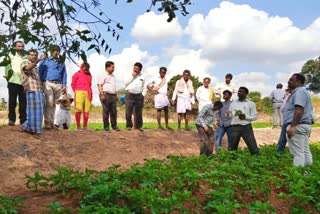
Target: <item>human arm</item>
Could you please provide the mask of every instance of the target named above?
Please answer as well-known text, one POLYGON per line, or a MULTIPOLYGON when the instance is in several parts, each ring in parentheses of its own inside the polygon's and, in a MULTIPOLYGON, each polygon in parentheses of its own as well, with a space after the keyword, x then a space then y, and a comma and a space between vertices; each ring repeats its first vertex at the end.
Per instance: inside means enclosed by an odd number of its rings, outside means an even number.
POLYGON ((293 135, 297 125, 302 117, 304 111, 304 107, 297 105, 296 104, 295 109, 294 116, 292 121, 290 125, 287 130, 288 139, 289 137, 290 139, 293 135))
POLYGON ((45 54, 43 54, 39 57, 41 58, 36 59, 34 62, 28 61, 30 62, 26 64, 22 67, 22 71, 27 73, 37 66, 37 65, 40 61, 44 61, 42 60, 46 59, 47 55, 45 54))

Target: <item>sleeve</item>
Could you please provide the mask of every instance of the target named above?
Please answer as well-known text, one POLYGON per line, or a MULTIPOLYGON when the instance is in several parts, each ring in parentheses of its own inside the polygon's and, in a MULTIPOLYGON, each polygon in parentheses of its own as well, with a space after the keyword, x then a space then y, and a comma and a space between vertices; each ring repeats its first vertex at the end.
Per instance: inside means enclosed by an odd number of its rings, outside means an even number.
POLYGON ((307 102, 308 97, 309 96, 305 94, 304 91, 300 90, 298 90, 295 92, 296 94, 294 102, 294 105, 297 106, 305 107, 305 106, 308 101, 307 102))
POLYGON ((255 121, 257 118, 257 112, 255 103, 251 102, 250 105, 250 109, 249 107, 250 111, 250 115, 246 115, 246 119, 245 120, 252 122, 250 121, 255 121))
POLYGON ((73 91, 75 92, 77 82, 78 78, 78 74, 77 76, 78 73, 76 73, 72 76, 72 80, 71 85, 73 91))
POLYGON ((201 126, 210 125, 208 124, 207 124, 205 119, 208 109, 210 105, 205 105, 200 112, 198 116, 199 120, 201 126))
POLYGON ((196 98, 199 103, 200 101, 201 87, 201 86, 197 89, 196 94, 196 98))
POLYGON ((147 83, 145 77, 144 77, 142 85, 142 95, 145 96, 146 96, 148 90, 147 87, 147 83))
POLYGON ((48 60, 46 59, 40 63, 39 67, 38 71, 39 69, 39 76, 41 81, 44 82, 45 80, 45 73, 47 69, 47 66, 45 62, 48 60))
POLYGON ((174 93, 173 91, 172 99, 173 101, 176 100, 177 96, 178 80, 179 81, 178 79, 175 84, 174 93))

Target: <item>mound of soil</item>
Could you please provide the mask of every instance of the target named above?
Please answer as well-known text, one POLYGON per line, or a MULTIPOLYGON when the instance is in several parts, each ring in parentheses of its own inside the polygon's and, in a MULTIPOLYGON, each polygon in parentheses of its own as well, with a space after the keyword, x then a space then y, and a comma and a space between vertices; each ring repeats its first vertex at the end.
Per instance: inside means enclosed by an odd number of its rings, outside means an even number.
MULTIPOLYGON (((61 201, 62 205, 77 206, 76 202, 69 199, 63 199, 59 194, 43 194, 35 193, 25 187, 26 175, 33 175, 37 171, 45 175, 53 173, 55 167, 69 167, 76 170, 83 170, 86 168, 90 168, 98 170, 107 170, 111 165, 120 164, 123 169, 128 169, 133 163, 143 163, 145 159, 165 159, 169 154, 176 155, 190 156, 199 154, 199 139, 196 131, 187 131, 148 129, 143 132, 136 130, 130 131, 126 130, 106 132, 102 131, 79 131, 57 130, 44 131, 42 135, 39 137, 20 131, 19 127, 1 126, 0 131, 1 138, 0 149, 0 194, 8 196, 23 196, 28 198, 24 203, 25 207, 20 213, 36 213, 41 212, 52 200, 61 201)), ((275 129, 268 128, 264 129, 255 129, 254 132, 259 145, 277 143, 280 132, 280 129, 275 129)), ((320 141, 320 128, 314 128, 310 138, 311 142, 320 141)), ((226 147, 227 141, 226 136, 223 140, 223 146, 226 147)), ((240 147, 246 146, 242 141, 240 147)))

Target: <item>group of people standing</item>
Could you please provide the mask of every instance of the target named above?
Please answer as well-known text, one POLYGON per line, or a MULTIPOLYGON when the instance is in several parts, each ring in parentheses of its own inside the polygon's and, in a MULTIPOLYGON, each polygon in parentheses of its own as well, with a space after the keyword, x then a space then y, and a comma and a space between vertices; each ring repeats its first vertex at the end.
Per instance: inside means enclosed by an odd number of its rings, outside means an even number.
MULTIPOLYGON (((214 136, 214 128, 217 128, 216 135, 216 153, 220 150, 223 136, 227 133, 228 139, 228 150, 237 150, 241 136, 245 142, 251 154, 259 155, 260 151, 253 133, 251 122, 257 120, 257 112, 255 103, 247 99, 249 92, 248 88, 242 86, 237 89, 232 82, 232 74, 227 74, 223 83, 214 88, 210 84, 210 78, 204 78, 203 83, 196 91, 190 78, 191 74, 190 70, 184 70, 181 78, 176 81, 171 102, 168 97, 168 82, 166 78, 167 69, 163 66, 159 70, 159 75, 155 80, 147 82, 142 72, 143 65, 139 62, 135 62, 132 73, 125 82, 125 107, 126 129, 130 130, 134 128, 143 131, 143 114, 144 98, 149 89, 154 95, 154 105, 157 111, 157 120, 159 129, 164 129, 161 124, 161 112, 164 111, 165 123, 165 128, 171 130, 168 122, 170 104, 176 104, 176 111, 178 115, 178 129, 181 130, 182 118, 185 122, 185 130, 189 131, 189 114, 194 103, 198 101, 199 113, 195 122, 200 138, 200 154, 209 155, 213 154, 214 136), (221 102, 215 100, 216 95, 220 97, 221 102), (237 98, 233 97, 237 92, 237 98)), ((22 130, 39 135, 42 131, 42 123, 44 115, 44 128, 49 129, 55 129, 54 119, 56 103, 62 95, 67 93, 67 78, 66 65, 59 59, 60 50, 59 46, 54 45, 50 47, 50 56, 43 54, 38 58, 38 50, 30 50, 25 54, 23 41, 16 41, 14 52, 10 57, 11 64, 6 68, 6 76, 8 81, 9 101, 9 120, 8 125, 13 126, 16 121, 15 109, 18 97, 19 103, 19 117, 22 130)), ((282 84, 277 85, 277 91, 272 92, 270 97, 273 102, 273 110, 275 115, 281 110, 283 114, 281 139, 288 141, 290 151, 294 158, 294 166, 304 166, 312 163, 312 157, 309 147, 309 138, 311 130, 311 119, 312 107, 310 95, 304 87, 305 77, 299 73, 294 73, 288 82, 288 89, 291 93, 282 93, 282 84)), ((92 98, 92 78, 89 64, 85 62, 80 65, 80 70, 73 75, 71 86, 74 92, 74 103, 76 125, 78 130, 88 130, 88 121, 92 98), (83 126, 79 123, 83 112, 83 126)), ((105 64, 105 78, 98 80, 99 97, 103 107, 102 113, 104 130, 108 132, 112 129, 116 131, 120 130, 117 125, 117 89, 116 80, 114 75, 115 63, 108 60, 105 64)), ((278 121, 274 118, 274 129, 278 121)))

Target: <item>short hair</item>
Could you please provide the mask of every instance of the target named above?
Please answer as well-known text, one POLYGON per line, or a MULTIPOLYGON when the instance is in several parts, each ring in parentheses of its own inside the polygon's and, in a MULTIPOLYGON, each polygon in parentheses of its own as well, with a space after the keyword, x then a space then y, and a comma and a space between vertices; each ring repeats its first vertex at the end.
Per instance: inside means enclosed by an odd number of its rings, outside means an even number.
POLYGON ((206 77, 203 79, 203 83, 205 80, 209 80, 210 83, 211 81, 212 80, 208 77, 206 77))
POLYGON ((222 108, 223 107, 223 103, 221 101, 217 101, 213 103, 215 104, 212 106, 217 107, 215 106, 220 107, 222 108))
POLYGON ((143 65, 139 62, 137 62, 133 65, 139 67, 141 71, 143 67, 143 65))
POLYGON ((223 91, 223 94, 227 93, 229 96, 232 96, 232 92, 230 90, 227 90, 223 91))
POLYGON ((13 45, 14 47, 19 43, 25 44, 24 43, 22 40, 18 40, 14 42, 13 45))
POLYGON ((243 91, 247 94, 249 94, 249 92, 248 88, 244 87, 245 86, 241 86, 239 89, 240 91, 240 89, 245 90, 243 91))
POLYGON ((305 84, 305 78, 306 80, 305 76, 300 73, 295 73, 291 76, 295 76, 297 80, 298 80, 302 83, 300 84, 305 84))
POLYGON ((83 62, 80 67, 83 68, 86 66, 89 68, 90 68, 90 64, 87 62, 83 62))
POLYGON ((188 71, 187 69, 183 71, 183 74, 188 74, 190 77, 191 73, 189 69, 188 71))
POLYGON ((278 84, 277 84, 276 88, 278 89, 282 89, 283 85, 280 83, 278 84))
POLYGON ((106 61, 105 66, 105 68, 107 68, 115 64, 114 63, 113 61, 106 61))
POLYGON ((53 53, 55 51, 59 51, 60 53, 60 47, 57 45, 51 45, 49 48, 50 53, 53 53))
POLYGON ((34 53, 38 54, 38 51, 35 49, 31 49, 27 52, 29 53, 27 54, 34 53))
POLYGON ((226 74, 225 78, 229 78, 232 79, 233 77, 234 76, 230 73, 226 74))
POLYGON ((160 67, 159 72, 163 71, 166 72, 167 72, 167 68, 165 67, 160 67))

